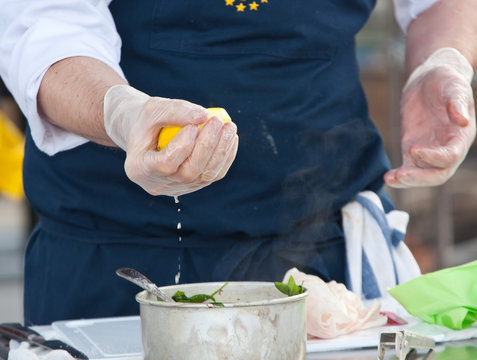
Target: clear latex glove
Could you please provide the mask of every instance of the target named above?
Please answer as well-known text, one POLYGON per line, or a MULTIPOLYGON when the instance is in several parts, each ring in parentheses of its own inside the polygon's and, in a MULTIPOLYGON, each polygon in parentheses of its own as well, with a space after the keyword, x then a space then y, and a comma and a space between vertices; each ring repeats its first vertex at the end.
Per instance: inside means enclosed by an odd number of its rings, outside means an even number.
POLYGON ((224 124, 216 117, 207 120, 207 109, 187 101, 149 96, 127 85, 115 85, 108 90, 104 98, 104 123, 106 131, 112 140, 126 152, 125 170, 128 177, 152 195, 162 195, 179 196, 202 188, 224 177, 231 165, 237 152, 238 140, 236 124, 229 122, 224 124), (156 150, 159 131, 166 126, 179 126, 184 127, 162 151, 156 150), (205 122, 204 127, 199 131, 198 125, 205 122))
POLYGON ((462 54, 453 48, 441 48, 430 56, 425 62, 413 71, 403 91, 401 106, 402 128, 402 140, 401 140, 403 163, 401 167, 391 170, 385 174, 384 178, 387 184, 393 187, 408 187, 440 185, 446 182, 455 172, 465 157, 475 137, 476 130, 474 102, 471 85, 473 70, 470 64, 462 54))

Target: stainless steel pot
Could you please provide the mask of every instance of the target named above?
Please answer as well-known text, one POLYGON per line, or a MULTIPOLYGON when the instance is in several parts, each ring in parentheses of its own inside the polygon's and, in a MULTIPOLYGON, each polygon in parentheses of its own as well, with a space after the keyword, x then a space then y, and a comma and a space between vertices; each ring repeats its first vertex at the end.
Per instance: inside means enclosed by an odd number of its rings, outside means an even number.
MULTIPOLYGON (((137 294, 136 299, 140 304, 140 314, 142 330, 142 341, 145 360, 172 360, 176 359, 213 360, 286 360, 305 359, 306 349, 306 329, 305 298, 308 293, 288 297, 277 290, 272 282, 229 282, 222 292, 214 297, 219 302, 225 303, 223 307, 200 304, 170 303, 155 300, 155 297, 144 291, 137 294)), ((197 283, 171 286, 160 288, 167 294, 171 296, 179 289, 189 296, 197 294, 211 294, 224 283, 197 283)))

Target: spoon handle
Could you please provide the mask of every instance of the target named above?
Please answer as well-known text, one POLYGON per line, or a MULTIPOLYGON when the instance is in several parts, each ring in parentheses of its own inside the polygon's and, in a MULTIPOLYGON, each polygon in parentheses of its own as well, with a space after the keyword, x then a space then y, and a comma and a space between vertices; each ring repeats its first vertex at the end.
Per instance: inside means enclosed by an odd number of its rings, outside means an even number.
POLYGON ((116 270, 117 275, 126 279, 134 283, 145 290, 154 295, 167 302, 174 302, 174 300, 163 292, 151 281, 144 275, 135 269, 129 268, 121 268, 116 270))

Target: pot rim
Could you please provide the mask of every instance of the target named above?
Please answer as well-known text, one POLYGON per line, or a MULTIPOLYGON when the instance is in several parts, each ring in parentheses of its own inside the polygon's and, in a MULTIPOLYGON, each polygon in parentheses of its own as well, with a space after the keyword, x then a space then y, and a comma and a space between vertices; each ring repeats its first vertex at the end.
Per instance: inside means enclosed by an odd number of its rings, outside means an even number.
MULTIPOLYGON (((202 303, 167 302, 148 299, 146 297, 148 293, 145 289, 136 294, 135 299, 139 304, 150 305, 160 307, 187 308, 202 308, 215 309, 234 308, 251 307, 264 306, 287 303, 300 301, 300 300, 305 298, 309 293, 308 289, 304 288, 304 292, 300 294, 291 296, 284 296, 266 300, 252 301, 239 301, 232 303, 224 303, 224 306, 216 306, 212 304, 202 303)), ((159 288, 163 291, 166 291, 171 288, 176 289, 198 285, 202 285, 214 287, 219 287, 223 285, 225 281, 221 282, 213 282, 191 283, 165 286, 159 288)), ((255 281, 229 281, 228 284, 241 285, 270 286, 275 286, 273 282, 255 281)))

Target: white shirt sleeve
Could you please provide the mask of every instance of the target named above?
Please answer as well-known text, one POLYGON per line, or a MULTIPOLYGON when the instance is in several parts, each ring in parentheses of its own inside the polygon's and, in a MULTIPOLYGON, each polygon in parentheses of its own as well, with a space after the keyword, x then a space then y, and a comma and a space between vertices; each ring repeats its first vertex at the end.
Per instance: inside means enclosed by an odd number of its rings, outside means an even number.
POLYGON ((411 22, 415 19, 423 12, 439 1, 440 0, 394 0, 395 14, 397 21, 404 33, 406 33, 408 27, 411 22))
POLYGON ((107 64, 123 77, 125 77, 119 65, 121 42, 108 6, 111 0, 0 0, 0 75, 12 94, 28 121, 34 142, 39 149, 50 155, 73 148, 89 140, 55 126, 39 116, 37 109, 37 95, 42 78, 49 67, 59 60, 74 56, 86 56, 95 58, 107 64))

